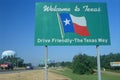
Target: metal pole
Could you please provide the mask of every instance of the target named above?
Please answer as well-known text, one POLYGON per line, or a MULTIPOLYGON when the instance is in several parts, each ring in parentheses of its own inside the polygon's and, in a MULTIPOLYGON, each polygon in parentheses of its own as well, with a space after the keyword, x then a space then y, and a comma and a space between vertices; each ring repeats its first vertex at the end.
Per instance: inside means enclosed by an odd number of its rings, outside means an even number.
POLYGON ((97 55, 97 66, 98 76, 98 80, 101 80, 101 74, 100 61, 100 56, 99 45, 96 45, 97 55))
POLYGON ((48 80, 48 68, 47 70, 48 66, 48 48, 49 47, 45 46, 45 69, 44 80, 48 80))

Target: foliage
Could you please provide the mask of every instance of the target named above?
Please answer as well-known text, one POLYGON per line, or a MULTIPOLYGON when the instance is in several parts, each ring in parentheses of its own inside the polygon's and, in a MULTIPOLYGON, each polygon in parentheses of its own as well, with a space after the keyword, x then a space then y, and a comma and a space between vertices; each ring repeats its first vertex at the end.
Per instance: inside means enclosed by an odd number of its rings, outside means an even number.
MULTIPOLYGON (((110 62, 120 62, 120 53, 115 54, 111 53, 107 55, 102 55, 101 58, 101 67, 103 67, 107 69, 112 69, 110 65, 110 62)), ((115 67, 118 68, 120 69, 120 67, 115 67)))
MULTIPOLYGON (((51 67, 60 67, 58 66, 63 67, 67 67, 72 69, 74 73, 81 74, 89 74, 93 73, 93 69, 97 69, 97 58, 94 56, 89 56, 85 54, 77 54, 79 55, 75 55, 72 62, 66 62, 62 61, 62 62, 49 63, 48 66, 51 67)), ((99 58, 101 58, 101 68, 102 66, 101 70, 102 68, 109 69, 117 69, 118 70, 119 69, 120 71, 120 67, 116 67, 112 68, 110 65, 110 62, 118 62, 116 61, 120 62, 120 53, 111 53, 107 55, 103 55, 99 58)), ((44 64, 42 64, 38 66, 44 67, 44 64)))
POLYGON ((67 67, 71 68, 72 62, 66 62, 62 61, 61 63, 60 61, 60 66, 63 67, 67 67))
MULTIPOLYGON (((51 67, 66 67, 71 68, 72 62, 67 62, 61 61, 63 62, 59 62, 49 63, 48 66, 51 67)), ((37 65, 40 67, 44 67, 46 65, 42 64, 37 65)))
MULTIPOLYGON (((89 74, 93 72, 93 69, 96 69, 97 63, 97 58, 92 56, 89 56, 85 54, 78 54, 80 55, 76 55, 74 56, 72 64, 73 64, 72 67, 73 72, 79 74, 89 74)), ((120 62, 120 53, 115 53, 117 54, 113 53, 115 54, 111 53, 107 55, 102 55, 101 58, 101 67, 107 69, 115 69, 113 70, 117 69, 115 70, 120 70, 120 67, 112 67, 110 66, 110 62, 120 62)))
POLYGON ((92 74, 93 73, 93 69, 94 69, 96 65, 95 64, 96 62, 95 57, 92 57, 85 54, 80 54, 75 56, 74 55, 72 68, 74 73, 81 74, 92 74))
POLYGON ((20 67, 24 66, 23 65, 24 60, 19 57, 11 56, 6 57, 8 56, 4 57, 1 59, 0 60, 0 64, 9 62, 10 63, 11 63, 15 66, 20 67))
MULTIPOLYGON (((73 61, 72 65, 73 63, 72 68, 73 72, 79 74, 89 74, 93 72, 93 69, 96 69, 97 64, 97 60, 96 57, 85 55, 87 54, 81 54, 74 56, 73 61)), ((115 54, 111 53, 107 55, 102 55, 101 58, 101 67, 107 69, 115 69, 113 70, 117 69, 115 70, 120 70, 120 67, 112 67, 110 66, 110 62, 120 62, 120 53, 115 53, 117 54, 113 53, 115 54)))

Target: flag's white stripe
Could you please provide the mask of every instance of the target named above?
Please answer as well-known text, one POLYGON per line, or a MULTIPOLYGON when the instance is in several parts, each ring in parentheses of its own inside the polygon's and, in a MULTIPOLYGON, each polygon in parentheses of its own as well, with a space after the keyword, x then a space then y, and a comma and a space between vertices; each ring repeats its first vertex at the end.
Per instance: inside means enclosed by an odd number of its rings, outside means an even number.
POLYGON ((72 22, 82 26, 87 26, 85 17, 84 16, 80 17, 77 17, 70 14, 70 16, 72 20, 72 22))

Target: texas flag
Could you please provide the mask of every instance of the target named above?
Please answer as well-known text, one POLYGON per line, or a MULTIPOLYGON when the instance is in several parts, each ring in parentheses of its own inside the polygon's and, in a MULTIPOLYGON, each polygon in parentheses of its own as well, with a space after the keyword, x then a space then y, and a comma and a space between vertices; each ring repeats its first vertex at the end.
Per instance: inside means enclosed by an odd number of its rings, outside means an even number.
POLYGON ((87 27, 86 18, 84 16, 80 17, 73 16, 72 14, 65 13, 61 13, 59 14, 60 16, 61 21, 64 31, 64 33, 71 32, 73 32, 81 36, 89 36, 90 34, 87 27))

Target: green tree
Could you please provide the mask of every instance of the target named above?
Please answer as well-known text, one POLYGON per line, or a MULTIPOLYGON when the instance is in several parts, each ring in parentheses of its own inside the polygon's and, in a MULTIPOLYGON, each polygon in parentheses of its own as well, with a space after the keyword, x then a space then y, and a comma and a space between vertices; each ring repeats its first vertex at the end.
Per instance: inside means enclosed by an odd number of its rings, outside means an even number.
POLYGON ((95 57, 88 56, 85 54, 80 54, 75 56, 74 55, 72 67, 74 73, 81 74, 92 74, 93 72, 93 68, 94 70, 95 66, 94 62, 96 62, 95 59, 95 57))
POLYGON ((0 64, 5 63, 10 63, 14 65, 15 66, 19 67, 23 67, 24 61, 24 60, 19 57, 11 56, 5 56, 7 57, 3 57, 0 61, 0 64))
POLYGON ((110 62, 120 62, 120 53, 111 53, 107 55, 102 55, 101 58, 101 67, 103 67, 107 69, 111 69, 110 62))

